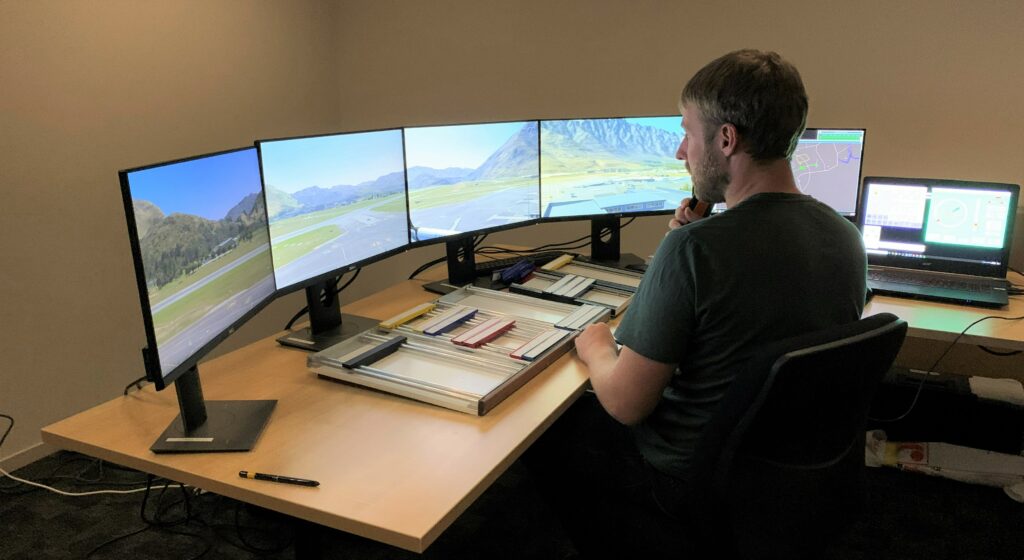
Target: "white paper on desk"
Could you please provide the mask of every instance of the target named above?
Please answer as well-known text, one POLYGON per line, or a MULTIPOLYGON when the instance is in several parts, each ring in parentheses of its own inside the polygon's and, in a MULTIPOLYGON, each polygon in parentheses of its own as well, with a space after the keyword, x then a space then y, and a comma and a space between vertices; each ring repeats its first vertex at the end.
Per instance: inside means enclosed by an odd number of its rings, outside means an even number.
POLYGON ((1021 382, 1014 379, 998 379, 975 376, 971 376, 969 382, 971 392, 978 397, 993 400, 1012 403, 1017 405, 1024 406, 1024 386, 1021 382))

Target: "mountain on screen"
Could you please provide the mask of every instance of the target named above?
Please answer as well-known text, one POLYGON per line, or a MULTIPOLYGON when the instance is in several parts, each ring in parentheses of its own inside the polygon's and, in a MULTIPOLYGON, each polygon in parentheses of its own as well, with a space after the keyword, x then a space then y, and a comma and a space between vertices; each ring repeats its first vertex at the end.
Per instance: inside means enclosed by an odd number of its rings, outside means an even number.
POLYGON ((144 238, 151 227, 165 218, 163 211, 153 203, 145 200, 133 200, 133 208, 137 233, 140 238, 144 238))
POLYGON ((484 162, 474 169, 453 167, 441 169, 419 166, 409 168, 409 189, 413 190, 426 187, 454 184, 466 181, 515 178, 528 178, 537 177, 538 171, 537 122, 528 122, 487 158, 484 162))
POLYGON ((506 178, 534 177, 538 176, 538 131, 536 122, 528 122, 475 170, 466 177, 470 180, 506 178))
POLYGON ((255 210, 262 209, 263 203, 260 193, 256 192, 248 195, 228 211, 224 219, 231 220, 246 218, 255 210))
POLYGON ((355 185, 336 185, 326 188, 318 186, 311 186, 292 193, 284 192, 271 185, 266 186, 270 218, 274 219, 292 216, 353 203, 368 198, 377 198, 403 192, 405 185, 405 173, 400 171, 387 174, 370 181, 366 181, 355 185))
POLYGON ((421 166, 409 167, 407 172, 410 191, 424 187, 437 185, 452 184, 458 183, 475 170, 470 168, 450 167, 442 169, 437 169, 421 166))
POLYGON ((584 166, 605 166, 617 162, 631 164, 673 159, 682 136, 659 128, 630 123, 622 119, 588 119, 565 121, 545 121, 542 130, 542 164, 547 171, 584 166))
POLYGON ((265 214, 262 197, 257 193, 251 193, 238 202, 221 220, 211 220, 200 216, 176 212, 166 216, 161 209, 149 201, 133 200, 141 252, 148 281, 158 287, 168 284, 180 275, 190 273, 206 262, 236 247, 239 242, 266 231, 265 214))

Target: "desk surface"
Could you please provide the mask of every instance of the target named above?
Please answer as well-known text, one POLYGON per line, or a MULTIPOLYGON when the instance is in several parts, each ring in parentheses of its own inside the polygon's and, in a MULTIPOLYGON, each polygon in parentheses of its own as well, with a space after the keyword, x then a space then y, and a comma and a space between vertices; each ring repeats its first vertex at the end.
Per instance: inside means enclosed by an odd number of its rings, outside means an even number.
MULTIPOLYGON (((476 417, 366 389, 318 379, 306 367, 307 352, 279 346, 272 337, 200 365, 206 399, 275 399, 279 402, 254 451, 247 453, 180 455, 154 455, 148 448, 178 412, 174 391, 154 392, 151 386, 43 428, 43 438, 47 443, 125 465, 310 521, 414 551, 424 551, 583 391, 587 374, 572 352, 562 357, 485 416, 476 417), (310 488, 238 478, 238 470, 258 471, 320 480, 321 487, 310 488)), ((1015 297, 1009 308, 995 311, 877 296, 864 313, 892 312, 911 323, 911 335, 950 341, 971 322, 986 315, 1024 316, 1024 301, 1015 297)), ((345 312, 377 318, 389 317, 409 307, 434 298, 415 281, 407 281, 345 307, 345 312)), ((962 341, 1006 348, 1024 348, 1024 323, 988 320, 974 327, 962 341)))
MULTIPOLYGON (((423 551, 484 491, 583 390, 587 375, 573 353, 566 354, 485 416, 477 417, 361 388, 319 379, 306 368, 306 352, 277 345, 273 336, 199 366, 206 399, 278 399, 278 404, 254 450, 248 453, 177 455, 155 455, 148 448, 179 411, 174 391, 153 392, 152 387, 121 397, 44 428, 42 437, 47 443, 128 466, 307 520, 414 551, 423 551), (238 478, 239 469, 315 479, 322 485, 312 488, 238 478)), ((437 297, 422 290, 420 282, 407 281, 346 307, 345 312, 377 318, 387 318, 411 306, 437 297)))
MULTIPOLYGON (((875 296, 863 312, 865 316, 886 312, 892 313, 906 320, 909 325, 908 336, 951 342, 971 323, 986 316, 994 316, 1007 318, 1024 316, 1024 296, 1011 296, 1009 306, 999 309, 991 309, 883 296, 875 296)), ((970 328, 959 342, 1005 349, 1024 350, 1024 320, 1013 321, 988 319, 970 328)), ((1024 285, 1024 276, 1011 272, 1008 277, 1013 284, 1024 285)))

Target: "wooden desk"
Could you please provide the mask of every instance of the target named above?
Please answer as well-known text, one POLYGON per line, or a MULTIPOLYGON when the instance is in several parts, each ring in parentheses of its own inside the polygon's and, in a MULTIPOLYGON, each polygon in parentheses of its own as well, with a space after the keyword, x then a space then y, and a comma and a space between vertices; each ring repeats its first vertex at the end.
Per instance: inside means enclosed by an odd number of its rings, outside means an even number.
MULTIPOLYGON (((278 406, 253 452, 233 454, 155 455, 148 448, 179 411, 173 391, 154 392, 151 387, 113 400, 43 429, 43 438, 47 443, 125 465, 300 518, 417 552, 422 552, 583 392, 587 374, 573 353, 566 354, 484 417, 476 417, 378 392, 317 379, 306 367, 306 352, 282 347, 271 337, 200 366, 206 399, 278 399, 278 406), (240 479, 238 470, 260 471, 320 480, 319 489, 240 479)), ((1015 297, 1009 309, 996 311, 877 296, 865 313, 893 312, 910 323, 912 336, 950 341, 971 322, 990 313, 1005 316, 1024 315, 1024 302, 1015 297)), ((345 312, 384 319, 434 296, 422 290, 420 281, 406 281, 346 307, 345 312)), ((1024 349, 1024 323, 988 320, 972 329, 963 342, 1024 349)))
MULTIPOLYGON (((585 388, 586 374, 573 353, 566 354, 485 416, 476 417, 382 393, 319 379, 306 368, 306 352, 281 346, 271 337, 199 366, 206 399, 278 399, 278 404, 254 450, 246 453, 175 455, 155 455, 148 448, 179 411, 174 391, 154 392, 151 386, 103 404, 43 429, 43 440, 52 445, 118 463, 313 522, 421 553, 544 431, 585 388), (322 486, 311 488, 238 478, 239 469, 317 479, 322 486)), ((377 318, 387 318, 409 307, 437 297, 422 290, 420 281, 407 281, 345 307, 345 312, 377 318)))
MULTIPOLYGON (((1010 305, 1001 309, 991 309, 883 296, 875 296, 863 312, 865 316, 886 312, 892 313, 907 321, 909 325, 908 336, 920 338, 951 342, 971 323, 986 316, 1013 317, 1024 317, 1024 296, 1010 296, 1010 305)), ((982 345, 1011 350, 1024 350, 1024 320, 1012 321, 989 319, 971 327, 959 342, 967 344, 982 345)), ((1010 281, 1018 285, 1024 285, 1024 276, 1011 272, 1008 277, 1010 281)))

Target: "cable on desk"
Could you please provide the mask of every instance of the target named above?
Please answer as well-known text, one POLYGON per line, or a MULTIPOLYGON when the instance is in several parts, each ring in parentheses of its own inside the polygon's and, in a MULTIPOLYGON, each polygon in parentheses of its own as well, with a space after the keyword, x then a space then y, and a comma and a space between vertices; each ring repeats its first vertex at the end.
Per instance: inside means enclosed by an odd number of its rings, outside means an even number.
POLYGON ((899 421, 903 419, 911 413, 919 399, 924 385, 928 375, 935 371, 936 367, 955 345, 966 333, 972 327, 983 321, 991 319, 1010 321, 1024 320, 1024 316, 1010 317, 1005 317, 990 315, 981 318, 972 322, 960 332, 924 374, 919 382, 913 398, 908 408, 902 413, 896 417, 885 419, 881 419, 868 416, 869 420, 882 423, 891 423, 899 421))
POLYGON ((8 419, 9 424, 2 437, 0 437, 0 449, 2 449, 2 446, 8 435, 13 429, 15 422, 14 418, 8 415, 0 413, 0 418, 8 419))
POLYGON ((422 265, 416 269, 409 275, 408 279, 411 280, 415 278, 419 274, 433 266, 447 260, 447 256, 443 256, 432 260, 422 265))
POLYGON ((138 390, 142 388, 142 384, 146 381, 147 376, 143 375, 126 385, 123 392, 123 395, 127 396, 130 390, 133 386, 138 390))
MULTIPOLYGON (((586 247, 591 244, 591 234, 576 239, 564 242, 551 243, 528 249, 510 249, 497 246, 481 246, 482 242, 487 238, 489 234, 484 234, 479 238, 474 240, 474 254, 486 255, 495 254, 504 254, 525 255, 542 252, 546 250, 563 250, 567 251, 586 247)), ((425 263, 413 271, 407 278, 411 280, 424 271, 446 260, 448 256, 443 256, 425 263)), ((620 230, 635 222, 636 217, 632 217, 620 226, 620 230)))
POLYGON ((994 350, 989 348, 982 345, 977 345, 978 348, 987 353, 993 355, 1003 357, 1018 355, 1022 353, 1022 350, 1002 351, 994 350))
MULTIPOLYGON (((309 312, 308 304, 298 311, 287 323, 283 330, 290 330, 296 321, 309 312)), ((351 284, 359 275, 361 271, 361 267, 354 270, 354 275, 343 285, 335 290, 335 294, 339 294, 351 284)))
MULTIPOLYGON (((409 280, 416 279, 414 278, 424 271, 434 266, 447 260, 447 255, 446 255, 427 262, 415 269, 408 277, 409 280)), ((476 253, 479 246, 487 237, 490 234, 483 234, 477 238, 475 236, 473 243, 474 249, 474 253, 476 253)))
MULTIPOLYGON (((540 252, 547 250, 571 250, 585 247, 590 245, 591 236, 589 234, 570 241, 553 243, 543 245, 529 249, 520 249, 514 250, 496 246, 492 246, 480 247, 477 253, 484 254, 501 253, 524 254, 528 254, 540 252), (575 246, 568 246, 581 243, 575 246)), ((620 226, 620 230, 627 227, 635 221, 637 217, 632 217, 620 226)))

